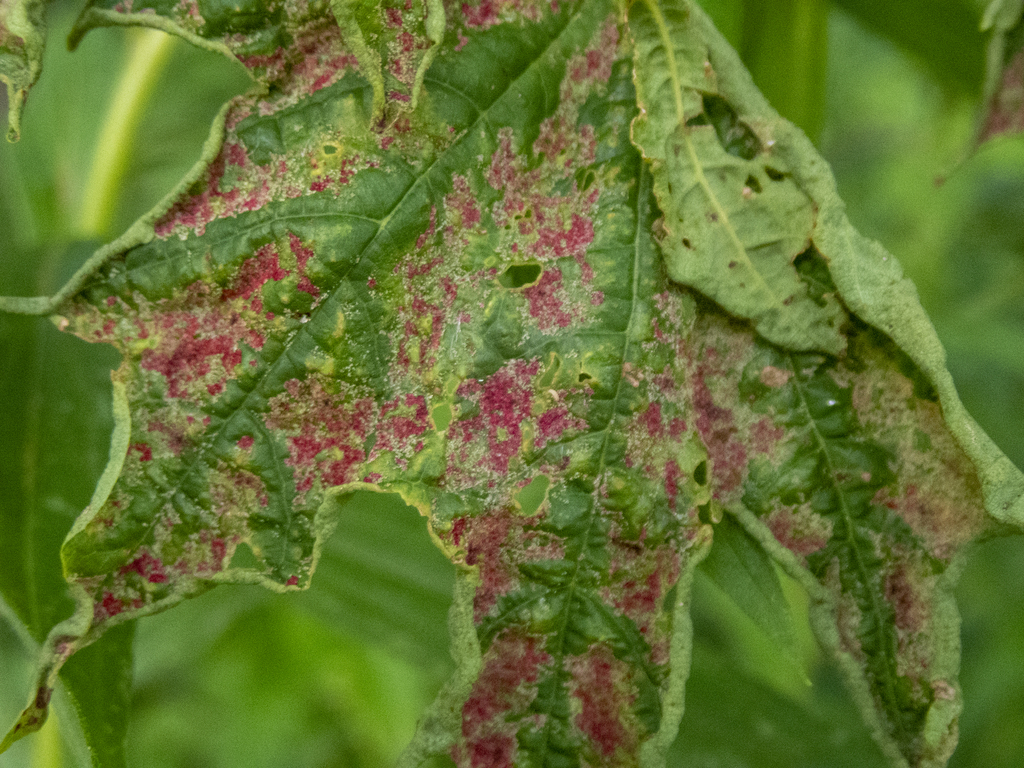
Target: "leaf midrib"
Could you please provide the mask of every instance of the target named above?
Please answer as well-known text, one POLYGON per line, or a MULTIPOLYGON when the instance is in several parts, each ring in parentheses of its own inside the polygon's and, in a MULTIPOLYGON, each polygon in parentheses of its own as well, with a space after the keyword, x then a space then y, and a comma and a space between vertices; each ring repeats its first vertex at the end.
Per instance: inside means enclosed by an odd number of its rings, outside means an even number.
POLYGON ((748 251, 740 239, 724 207, 715 194, 706 176, 687 127, 682 95, 682 84, 676 61, 671 35, 663 15, 655 0, 643 0, 655 22, 667 59, 678 125, 681 129, 687 153, 697 184, 704 193, 725 230, 730 241, 738 256, 753 275, 758 283, 757 288, 765 294, 773 306, 779 309, 784 309, 783 300, 775 295, 764 278, 751 261, 748 251))
MULTIPOLYGON (((607 423, 600 431, 604 433, 593 490, 590 495, 589 522, 581 537, 581 546, 573 564, 572 576, 569 580, 559 629, 556 633, 557 647, 555 656, 554 674, 560 678, 568 674, 564 667, 564 661, 567 655, 565 648, 568 624, 579 586, 582 563, 588 549, 588 544, 598 517, 597 512, 601 485, 600 478, 604 474, 607 464, 606 455, 612 432, 611 427, 619 416, 618 405, 624 379, 621 368, 607 423)), ((636 325, 642 300, 639 296, 639 285, 641 273, 641 238, 645 230, 642 225, 645 201, 650 192, 650 174, 641 160, 638 183, 636 213, 636 233, 634 239, 631 294, 632 298, 630 318, 622 334, 624 338, 620 358, 623 364, 627 361, 636 333, 636 325)), ((545 754, 551 738, 554 718, 548 717, 543 727, 543 743, 545 754)), ((645 674, 651 675, 646 665, 641 665, 645 674)))
MULTIPOLYGON (((802 380, 799 374, 794 377, 794 386, 800 399, 800 406, 807 418, 810 429, 819 452, 824 460, 831 483, 840 502, 839 509, 845 529, 845 544, 853 554, 859 580, 865 587, 870 597, 874 633, 879 647, 885 657, 888 646, 885 630, 888 625, 876 590, 872 587, 869 570, 863 559, 854 537, 855 522, 845 494, 837 478, 838 472, 833 461, 827 440, 818 427, 811 410, 807 394, 802 384, 802 380)), ((891 705, 895 706, 897 699, 894 680, 887 674, 882 682, 886 698, 891 705)), ((905 742, 905 734, 901 723, 897 717, 890 722, 899 731, 901 742, 905 742)), ((788 358, 791 370, 800 371, 792 354, 788 358)))

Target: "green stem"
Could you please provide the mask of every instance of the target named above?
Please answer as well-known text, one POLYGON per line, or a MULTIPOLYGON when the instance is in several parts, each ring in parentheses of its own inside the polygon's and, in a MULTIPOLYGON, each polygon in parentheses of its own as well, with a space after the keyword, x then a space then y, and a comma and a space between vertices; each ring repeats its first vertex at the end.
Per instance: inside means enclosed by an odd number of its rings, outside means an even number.
POLYGON ((108 235, 121 185, 133 146, 133 140, 141 117, 171 52, 172 36, 153 30, 142 30, 137 32, 96 142, 92 165, 82 194, 80 207, 72 228, 76 235, 84 239, 104 237, 108 235))

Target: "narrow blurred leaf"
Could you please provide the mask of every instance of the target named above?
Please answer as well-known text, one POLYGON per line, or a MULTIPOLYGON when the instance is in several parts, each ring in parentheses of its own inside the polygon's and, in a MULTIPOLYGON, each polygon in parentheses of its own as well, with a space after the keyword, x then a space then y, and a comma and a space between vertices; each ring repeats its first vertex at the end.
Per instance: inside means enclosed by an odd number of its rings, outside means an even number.
POLYGON ((829 0, 744 0, 742 45, 737 49, 759 89, 778 112, 801 128, 812 140, 817 138, 824 119, 828 33, 829 0))
POLYGON ((136 625, 132 623, 117 628, 86 649, 62 669, 61 678, 66 687, 80 722, 95 768, 122 768, 125 764, 125 740, 128 728, 132 683, 133 637, 136 625))
POLYGON ((790 610, 772 560, 762 546, 727 514, 715 527, 713 546, 700 568, 735 604, 785 652, 796 658, 798 652, 796 635, 790 610))
MULTIPOLYGON (((81 344, 61 333, 45 318, 0 317, 0 399, 6 405, 0 412, 0 529, 0 592, 37 641, 42 641, 51 627, 67 617, 74 608, 60 571, 59 548, 72 523, 88 502, 108 448, 111 424, 109 374, 118 357, 98 346, 81 344)), ((97 766, 113 768, 123 765, 122 743, 126 726, 132 660, 129 627, 98 644, 74 666, 68 666, 62 678, 78 708, 81 725, 97 766)), ((31 293, 57 285, 92 249, 89 243, 65 250, 49 249, 37 260, 1 264, 7 285, 31 293)))

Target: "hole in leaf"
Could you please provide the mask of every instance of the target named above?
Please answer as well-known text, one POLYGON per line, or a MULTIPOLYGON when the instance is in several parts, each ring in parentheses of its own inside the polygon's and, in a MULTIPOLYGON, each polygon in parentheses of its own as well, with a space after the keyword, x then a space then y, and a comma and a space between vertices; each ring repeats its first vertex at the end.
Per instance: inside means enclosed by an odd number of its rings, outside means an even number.
POLYGON ((711 125, 714 129, 721 145, 728 154, 748 160, 757 156, 762 150, 761 142, 753 131, 746 123, 742 122, 733 107, 724 99, 712 94, 703 94, 703 114, 688 121, 686 125, 711 125))
POLYGON ((687 238, 683 238, 682 241, 683 246, 688 249, 692 250, 693 248, 691 241, 687 238))
POLYGON ((431 419, 437 431, 444 431, 450 423, 453 415, 451 406, 447 403, 441 403, 433 408, 431 412, 431 419))
POLYGON ((755 176, 751 175, 746 178, 745 185, 747 187, 755 193, 762 193, 762 188, 758 179, 755 176))
POLYGON ((514 264, 509 267, 497 278, 500 285, 506 288, 519 288, 530 285, 536 282, 540 276, 542 270, 540 264, 514 264))
POLYGON ((766 166, 765 169, 766 175, 773 181, 781 181, 785 179, 785 174, 781 171, 770 166, 766 166))
POLYGON ((713 515, 710 503, 698 506, 698 518, 700 522, 706 524, 714 522, 713 515))
POLYGON ((703 486, 707 483, 707 462, 703 461, 695 467, 693 474, 693 478, 696 483, 703 486))
POLYGON ((581 372, 578 377, 578 382, 582 383, 592 378, 590 375, 584 372, 581 372))
POLYGON ((331 155, 335 154, 338 150, 336 146, 329 144, 325 144, 323 147, 323 152, 327 155, 331 155))
POLYGON ((260 566, 253 551, 247 543, 242 542, 237 545, 230 562, 229 568, 255 569, 260 566))
POLYGON ((829 297, 836 295, 837 289, 831 277, 826 261, 812 244, 794 260, 794 266, 803 282, 808 286, 808 295, 820 306, 825 306, 829 297))
POLYGON ((550 484, 550 479, 545 475, 540 475, 532 479, 530 483, 522 488, 516 493, 515 497, 524 515, 533 515, 543 502, 550 484))
POLYGON ((575 175, 577 186, 580 191, 586 191, 596 180, 596 175, 592 169, 588 168, 581 168, 575 175))

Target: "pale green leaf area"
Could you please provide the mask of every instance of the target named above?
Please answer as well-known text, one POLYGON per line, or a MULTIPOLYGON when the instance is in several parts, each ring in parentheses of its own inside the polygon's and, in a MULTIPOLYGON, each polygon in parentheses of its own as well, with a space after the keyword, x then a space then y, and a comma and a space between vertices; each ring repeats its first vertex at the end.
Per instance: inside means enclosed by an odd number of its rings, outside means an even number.
MULTIPOLYGON (((609 3, 474 3, 152 4, 154 12, 95 1, 80 19, 74 55, 60 45, 75 10, 52 7, 45 73, 23 110, 21 145, 0 148, 0 294, 53 296, 96 246, 129 232, 53 302, 8 302, 8 308, 58 312, 82 337, 112 341, 126 359, 110 388, 118 353, 59 332, 48 318, 0 317, 0 596, 0 717, 13 723, 28 691, 48 691, 69 642, 82 647, 62 666, 47 725, 0 756, 0 766, 479 766, 925 766, 954 765, 1017 766, 1023 758, 1019 663, 1024 614, 1016 595, 1024 554, 1016 537, 970 547, 978 533, 1002 532, 981 511, 1012 524, 1019 477, 960 407, 935 339, 895 261, 851 230, 812 147, 767 107, 714 33, 679 3, 634 3, 626 18, 609 3), (61 542, 99 483, 100 492, 62 550, 80 610, 50 641, 41 679, 33 667, 40 642, 75 606, 61 577, 61 542), (951 589, 962 568, 963 669, 951 589), (85 28, 133 25, 169 30, 195 47, 156 31, 85 28), (213 335, 186 322, 192 311, 212 322, 213 335), (221 585, 257 581, 288 594, 221 585)), ((970 2, 904 3, 895 16, 873 1, 706 2, 770 103, 808 132, 832 166, 853 224, 898 255, 934 322, 962 401, 1012 461, 1024 463, 1019 420, 1024 392, 1020 142, 996 140, 968 161, 981 85, 980 9, 970 2)), ((7 24, 0 28, 0 76, 35 77, 7 24)))

